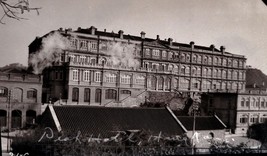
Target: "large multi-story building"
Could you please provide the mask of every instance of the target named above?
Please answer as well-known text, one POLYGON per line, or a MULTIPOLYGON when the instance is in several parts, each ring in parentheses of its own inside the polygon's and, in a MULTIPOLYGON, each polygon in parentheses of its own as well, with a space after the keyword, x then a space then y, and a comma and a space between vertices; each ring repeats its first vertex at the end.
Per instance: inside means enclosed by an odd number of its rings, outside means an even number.
POLYGON ((36 75, 28 73, 26 71, 14 69, 11 67, 4 70, 0 70, 0 120, 1 128, 4 129, 11 128, 11 129, 24 127, 27 124, 34 124, 37 116, 41 114, 41 105, 42 83, 42 78, 40 75, 36 75))
POLYGON ((109 105, 125 106, 127 104, 134 105, 138 105, 145 100, 148 92, 180 92, 194 94, 194 93, 215 91, 218 92, 240 92, 244 91, 245 85, 245 67, 246 59, 243 55, 238 55, 227 52, 222 45, 218 50, 213 44, 209 47, 200 46, 196 45, 192 42, 185 44, 175 42, 170 38, 162 41, 159 36, 155 39, 145 37, 145 32, 141 32, 141 36, 125 35, 121 29, 118 33, 103 31, 99 31, 93 26, 87 29, 78 28, 74 31, 70 29, 53 31, 40 38, 36 38, 29 46, 29 50, 30 58, 35 55, 41 52, 46 52, 45 44, 51 35, 58 33, 69 41, 69 45, 63 47, 60 51, 60 55, 55 55, 58 57, 51 67, 47 67, 43 72, 44 77, 43 92, 43 97, 44 101, 56 101, 69 104, 77 104, 100 105, 108 106, 109 105))

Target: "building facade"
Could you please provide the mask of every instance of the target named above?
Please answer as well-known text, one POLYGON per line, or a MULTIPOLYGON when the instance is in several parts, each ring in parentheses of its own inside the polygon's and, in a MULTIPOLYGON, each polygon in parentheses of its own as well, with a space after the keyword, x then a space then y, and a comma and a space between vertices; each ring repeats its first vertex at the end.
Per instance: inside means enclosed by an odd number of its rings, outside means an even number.
POLYGON ((201 109, 203 107, 202 114, 216 114, 227 126, 227 128, 231 129, 233 133, 238 134, 247 135, 247 131, 250 125, 267 121, 267 94, 263 92, 252 92, 249 91, 241 93, 208 93, 202 95, 202 104, 201 109))
POLYGON ((211 91, 230 92, 242 92, 245 88, 245 69, 246 59, 244 56, 233 54, 226 52, 222 45, 218 50, 213 44, 210 47, 198 46, 193 43, 185 44, 174 42, 171 38, 162 41, 158 35, 156 39, 146 38, 143 31, 140 36, 126 35, 121 30, 117 33, 111 32, 99 31, 93 26, 87 29, 83 29, 79 28, 74 31, 70 29, 53 31, 42 37, 35 39, 29 46, 29 52, 30 56, 34 55, 40 51, 43 47, 44 41, 50 34, 59 33, 69 41, 69 45, 62 49, 57 62, 53 63, 52 67, 46 68, 43 72, 44 77, 43 92, 43 96, 44 102, 55 101, 59 103, 96 105, 109 106, 115 106, 138 105, 145 101, 147 92, 180 92, 192 94, 211 91))
POLYGON ((12 129, 21 128, 29 124, 34 124, 36 119, 37 115, 40 115, 41 111, 41 105, 42 83, 42 77, 38 75, 29 74, 25 73, 18 73, 0 72, 0 121, 2 129, 12 129))

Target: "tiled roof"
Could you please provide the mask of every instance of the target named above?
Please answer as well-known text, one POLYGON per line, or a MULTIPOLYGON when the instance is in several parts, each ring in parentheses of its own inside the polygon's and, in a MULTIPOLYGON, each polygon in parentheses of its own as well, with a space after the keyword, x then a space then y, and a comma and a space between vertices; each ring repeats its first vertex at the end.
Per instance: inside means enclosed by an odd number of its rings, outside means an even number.
MULTIPOLYGON (((195 121, 195 130, 215 130, 224 129, 226 128, 225 125, 214 116, 196 116, 195 121)), ((193 116, 177 116, 178 119, 182 124, 188 131, 192 131, 193 130, 193 126, 194 118, 193 116)))
MULTIPOLYGON (((184 133, 184 131, 169 111, 165 108, 117 108, 101 107, 79 106, 54 106, 49 108, 53 108, 58 119, 60 125, 63 131, 80 131, 84 134, 90 134, 96 135, 101 134, 101 136, 114 136, 115 131, 138 130, 144 130, 150 132, 151 134, 158 135, 160 132, 164 135, 180 135, 184 133)), ((47 120, 50 116, 46 114, 43 118, 47 120)), ((44 126, 50 126, 49 122, 46 121, 44 126)))

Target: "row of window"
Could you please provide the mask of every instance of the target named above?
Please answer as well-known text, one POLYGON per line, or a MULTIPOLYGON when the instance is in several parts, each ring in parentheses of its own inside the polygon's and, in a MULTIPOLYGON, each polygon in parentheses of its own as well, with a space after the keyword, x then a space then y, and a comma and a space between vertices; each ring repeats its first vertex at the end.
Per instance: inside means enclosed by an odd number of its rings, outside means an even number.
MULTIPOLYGON (((116 83, 117 81, 117 75, 112 73, 109 73, 105 75, 105 82, 110 83, 116 83)), ((126 74, 120 76, 120 83, 123 84, 131 84, 131 76, 126 74)), ((82 74, 83 81, 90 81, 90 71, 88 70, 84 70, 82 74)), ((143 76, 137 76, 135 80, 136 85, 137 84, 144 85, 145 83, 145 77, 143 76)), ((100 72, 94 72, 94 82, 101 82, 102 77, 102 73, 100 72)), ((74 81, 78 81, 79 79, 79 71, 77 70, 73 70, 72 73, 72 80, 74 81)))
POLYGON ((259 108, 257 107, 262 107, 267 108, 267 101, 266 99, 262 99, 262 100, 254 98, 250 99, 245 99, 244 97, 241 101, 240 106, 243 107, 252 107, 252 108, 254 107, 259 108))
MULTIPOLYGON (((105 99, 111 99, 116 100, 117 98, 117 90, 113 89, 109 89, 105 90, 105 99)), ((78 102, 79 100, 79 88, 73 88, 72 91, 72 101, 74 102, 78 102)), ((90 98, 91 96, 91 89, 89 88, 85 88, 84 91, 84 102, 91 102, 90 98)), ((100 89, 96 89, 95 92, 95 101, 96 103, 100 103, 101 101, 102 94, 102 90, 100 89)), ((123 94, 127 95, 131 95, 131 91, 127 90, 121 90, 120 93, 123 94)))
POLYGON ((71 47, 72 47, 79 50, 97 50, 97 41, 85 40, 75 38, 71 38, 70 41, 71 47))
POLYGON ((235 90, 239 89, 240 90, 244 89, 244 85, 237 82, 232 83, 222 82, 215 82, 204 80, 202 82, 198 80, 193 79, 191 83, 193 84, 190 86, 190 79, 180 78, 180 84, 178 79, 174 79, 172 83, 170 78, 165 79, 165 81, 163 77, 155 78, 157 77, 152 77, 149 82, 150 84, 151 85, 149 87, 153 90, 164 90, 163 87, 164 83, 165 85, 165 90, 170 90, 170 86, 172 85, 172 88, 179 89, 177 88, 184 89, 190 89, 188 88, 195 89, 205 89, 203 90, 212 89, 231 89, 235 90))
POLYGON ((181 66, 180 71, 181 72, 178 72, 179 68, 179 66, 168 64, 162 64, 147 62, 145 62, 144 65, 145 68, 160 71, 172 71, 175 73, 179 73, 182 75, 190 75, 190 73, 194 76, 201 76, 201 72, 203 77, 210 77, 228 79, 233 79, 237 80, 238 79, 242 80, 245 79, 245 73, 242 71, 233 71, 222 69, 218 69, 204 68, 192 66, 191 71, 189 66, 181 66))
POLYGON ((226 66, 231 67, 238 68, 243 68, 244 66, 244 62, 243 60, 231 59, 223 58, 219 57, 205 56, 193 54, 192 59, 190 54, 174 52, 169 52, 162 50, 162 51, 158 49, 152 49, 146 48, 145 51, 145 56, 148 57, 156 57, 164 59, 180 61, 181 62, 195 63, 213 65, 226 66))
MULTIPOLYGON (((23 89, 19 88, 14 88, 13 90, 12 88, 10 95, 11 93, 10 97, 11 101, 16 102, 22 102, 23 100, 23 89)), ((27 99, 36 99, 37 97, 37 90, 33 89, 29 89, 31 90, 27 90, 27 94, 26 95, 27 99)), ((0 97, 3 97, 7 98, 9 93, 8 88, 4 87, 0 87, 0 97)))
POLYGON ((254 115, 249 118, 247 115, 242 115, 239 119, 239 123, 243 124, 247 124, 249 120, 250 123, 263 123, 267 121, 267 116, 265 113, 263 116, 259 117, 258 115, 254 115))

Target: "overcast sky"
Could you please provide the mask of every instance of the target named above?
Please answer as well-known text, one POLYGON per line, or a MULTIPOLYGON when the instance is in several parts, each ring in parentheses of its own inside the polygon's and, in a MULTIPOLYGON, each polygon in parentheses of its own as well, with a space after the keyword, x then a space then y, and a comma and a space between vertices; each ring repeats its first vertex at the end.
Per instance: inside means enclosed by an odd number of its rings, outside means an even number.
MULTIPOLYGON (((247 64, 253 67, 258 68, 267 73, 267 6, 260 0, 162 0, 67 0, 29 0, 31 7, 42 7, 39 16, 33 11, 22 16, 30 20, 17 21, 6 18, 4 19, 5 25, 0 25, 0 49, 1 53, 0 58, 0 66, 18 62, 27 66, 28 50, 28 45, 34 40, 36 36, 42 36, 47 33, 60 27, 76 29, 79 27, 88 28, 93 25, 100 30, 104 30, 117 32, 122 29, 125 34, 135 35, 139 36, 141 31, 146 32, 146 37, 155 38, 157 34, 162 39, 172 37, 176 42, 187 43, 193 41, 198 45, 209 46, 213 44, 218 48, 222 45, 226 46, 226 51, 237 54, 245 55, 247 59, 247 64)), ((0 11, 0 15, 4 14, 0 11)))

